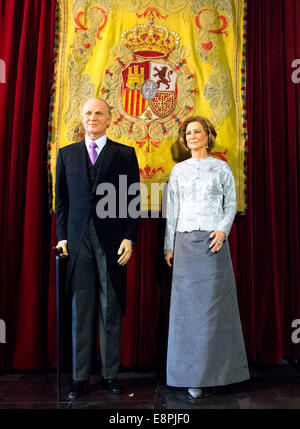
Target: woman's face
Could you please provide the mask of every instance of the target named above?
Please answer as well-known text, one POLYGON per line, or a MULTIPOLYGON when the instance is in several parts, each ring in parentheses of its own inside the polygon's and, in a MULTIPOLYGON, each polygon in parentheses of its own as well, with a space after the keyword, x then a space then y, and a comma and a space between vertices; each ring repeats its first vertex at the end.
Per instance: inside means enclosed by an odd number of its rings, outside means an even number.
POLYGON ((205 150, 206 152, 206 146, 208 137, 203 128, 203 127, 200 122, 192 122, 188 124, 186 131, 186 140, 188 148, 192 151, 200 151, 205 150))

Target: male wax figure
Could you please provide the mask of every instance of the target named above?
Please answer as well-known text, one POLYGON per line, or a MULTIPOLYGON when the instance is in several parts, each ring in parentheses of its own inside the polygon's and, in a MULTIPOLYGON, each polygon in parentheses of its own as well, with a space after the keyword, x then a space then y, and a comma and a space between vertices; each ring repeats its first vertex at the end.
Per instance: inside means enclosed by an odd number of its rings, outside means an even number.
POLYGON ((120 393, 121 387, 117 377, 120 363, 121 318, 125 310, 126 288, 126 265, 132 253, 132 242, 136 244, 139 202, 139 170, 135 149, 109 140, 105 134, 110 123, 111 115, 109 107, 104 100, 92 98, 88 100, 82 108, 82 119, 85 130, 85 140, 59 149, 57 160, 55 198, 56 226, 58 241, 57 247, 63 249, 62 257, 69 257, 68 266, 67 283, 72 292, 72 332, 73 382, 68 397, 73 399, 89 391, 89 378, 92 372, 92 361, 95 338, 95 327, 98 315, 99 320, 100 352, 100 372, 104 382, 111 393, 120 393), (100 196, 98 186, 107 184, 116 191, 109 194, 114 201, 108 201, 108 207, 115 207, 107 218, 96 206, 104 195, 100 196), (129 207, 130 201, 135 208, 135 218, 129 214, 124 215, 124 204, 129 207), (128 189, 132 183, 137 183, 135 195, 128 195, 128 189))

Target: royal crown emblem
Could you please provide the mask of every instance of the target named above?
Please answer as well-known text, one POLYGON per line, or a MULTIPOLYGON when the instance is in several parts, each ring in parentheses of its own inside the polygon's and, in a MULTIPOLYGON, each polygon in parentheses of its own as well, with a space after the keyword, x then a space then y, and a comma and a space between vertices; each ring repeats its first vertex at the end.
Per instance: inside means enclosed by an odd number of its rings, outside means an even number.
POLYGON ((121 42, 137 56, 147 58, 162 58, 169 54, 179 45, 179 37, 174 31, 170 31, 166 26, 154 24, 153 20, 146 24, 139 24, 132 28, 125 30, 122 34, 121 42))
POLYGON ((175 106, 177 89, 176 85, 177 75, 174 69, 168 64, 160 61, 171 53, 179 44, 180 37, 173 31, 162 25, 156 25, 152 19, 146 24, 140 24, 126 30, 122 33, 121 42, 133 53, 135 60, 122 72, 123 78, 121 89, 123 107, 127 114, 138 117, 147 122, 160 118, 166 117, 173 111, 175 106), (141 58, 141 62, 137 62, 137 58, 141 58))
POLYGON ((186 49, 180 43, 180 38, 174 30, 163 25, 154 24, 154 15, 161 19, 166 19, 154 8, 149 8, 141 14, 137 14, 138 18, 149 17, 148 23, 139 24, 125 30, 121 35, 120 44, 115 47, 113 52, 117 53, 115 60, 106 70, 101 91, 108 103, 114 106, 112 135, 117 138, 126 135, 135 141, 136 145, 145 152, 155 152, 165 138, 177 138, 178 127, 194 108, 194 102, 195 89, 193 85, 194 74, 189 71, 184 56, 186 49))

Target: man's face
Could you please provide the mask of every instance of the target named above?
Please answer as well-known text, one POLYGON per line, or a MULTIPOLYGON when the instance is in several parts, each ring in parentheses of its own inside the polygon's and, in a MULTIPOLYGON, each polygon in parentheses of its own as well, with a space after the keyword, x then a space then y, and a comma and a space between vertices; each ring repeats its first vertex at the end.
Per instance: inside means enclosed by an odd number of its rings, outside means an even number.
POLYGON ((94 99, 90 99, 84 104, 82 111, 82 119, 84 127, 86 133, 92 140, 96 140, 104 135, 110 123, 110 118, 107 105, 101 100, 94 99))

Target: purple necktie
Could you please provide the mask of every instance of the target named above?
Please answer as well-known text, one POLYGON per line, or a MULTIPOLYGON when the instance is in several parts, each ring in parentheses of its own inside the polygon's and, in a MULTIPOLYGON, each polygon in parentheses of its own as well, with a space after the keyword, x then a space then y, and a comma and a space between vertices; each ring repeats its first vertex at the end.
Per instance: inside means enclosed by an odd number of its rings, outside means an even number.
POLYGON ((96 150, 97 146, 98 145, 94 142, 91 142, 90 146, 91 150, 89 154, 92 164, 94 165, 97 159, 98 155, 96 150))

